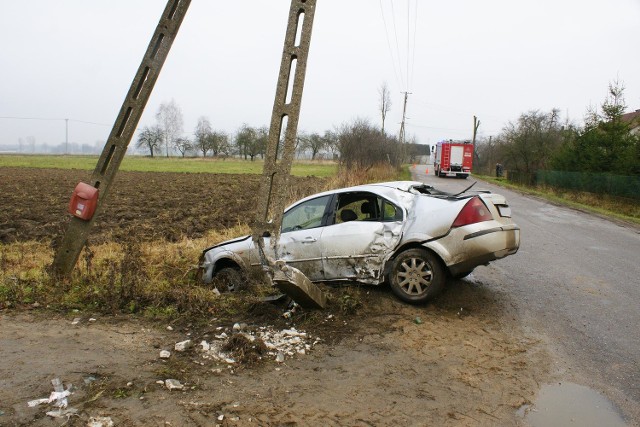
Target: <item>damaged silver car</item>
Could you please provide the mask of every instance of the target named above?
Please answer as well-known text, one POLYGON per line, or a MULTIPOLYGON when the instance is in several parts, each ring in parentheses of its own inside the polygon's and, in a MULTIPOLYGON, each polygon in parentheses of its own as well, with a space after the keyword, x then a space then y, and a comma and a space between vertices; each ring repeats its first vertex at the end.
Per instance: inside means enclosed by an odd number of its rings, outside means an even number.
MULTIPOLYGON (((483 191, 449 194, 419 182, 399 181, 363 185, 320 193, 302 199, 286 209, 283 219, 277 254, 268 254, 300 270, 313 282, 350 281, 376 285, 386 282, 401 300, 411 303, 423 303, 440 291, 448 277, 460 278, 466 276, 476 267, 518 252, 520 237, 519 227, 512 221, 510 208, 504 196, 483 191)), ((250 236, 246 236, 216 245, 203 251, 200 264, 202 280, 208 284, 215 278, 224 277, 231 282, 238 281, 242 271, 261 264, 260 256, 250 236)))

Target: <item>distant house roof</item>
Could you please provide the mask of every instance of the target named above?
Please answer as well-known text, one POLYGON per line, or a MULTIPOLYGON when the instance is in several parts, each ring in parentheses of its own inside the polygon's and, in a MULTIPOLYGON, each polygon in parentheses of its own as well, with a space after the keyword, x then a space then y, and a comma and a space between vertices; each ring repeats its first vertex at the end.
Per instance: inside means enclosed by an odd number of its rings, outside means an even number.
POLYGON ((627 122, 634 124, 637 126, 640 126, 640 109, 639 109, 629 113, 624 114, 621 116, 621 120, 627 122))
POLYGON ((639 109, 632 112, 621 115, 621 120, 630 124, 630 130, 632 134, 640 135, 640 109, 639 109))

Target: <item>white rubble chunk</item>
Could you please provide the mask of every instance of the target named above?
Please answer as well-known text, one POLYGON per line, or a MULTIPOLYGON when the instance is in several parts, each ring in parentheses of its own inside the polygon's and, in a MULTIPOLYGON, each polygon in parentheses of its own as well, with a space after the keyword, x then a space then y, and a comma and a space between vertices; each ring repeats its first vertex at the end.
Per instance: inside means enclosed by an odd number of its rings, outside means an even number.
POLYGON ((186 341, 182 341, 175 344, 174 349, 179 352, 183 352, 192 347, 192 341, 190 340, 184 340, 186 341))
POLYGON ((174 379, 168 379, 166 380, 165 381, 165 385, 167 389, 172 390, 182 390, 184 389, 184 385, 179 382, 178 380, 174 379))
POLYGON ((109 417, 103 417, 99 416, 97 417, 91 417, 87 423, 87 427, 114 427, 114 423, 112 419, 109 417))

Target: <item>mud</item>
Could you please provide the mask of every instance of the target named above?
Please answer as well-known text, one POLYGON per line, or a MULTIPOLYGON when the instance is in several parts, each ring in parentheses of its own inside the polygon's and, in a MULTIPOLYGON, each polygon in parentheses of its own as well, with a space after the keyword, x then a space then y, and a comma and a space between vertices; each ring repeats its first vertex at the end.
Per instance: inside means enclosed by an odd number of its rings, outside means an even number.
MULTIPOLYGON (((51 318, 37 312, 0 312, 0 425, 60 426, 61 422, 45 415, 46 407, 28 408, 27 401, 46 396, 52 391, 50 380, 56 377, 77 387, 68 405, 79 410, 66 425, 85 426, 90 417, 107 416, 120 426, 179 425, 183 426, 235 425, 441 425, 445 426, 524 425, 525 420, 516 413, 521 406, 531 404, 539 385, 549 380, 550 359, 538 337, 528 335, 514 322, 507 298, 480 283, 455 281, 434 304, 424 307, 409 306, 396 300, 386 288, 362 288, 353 296, 363 303, 354 314, 318 314, 311 323, 300 312, 289 323, 315 337, 325 337, 306 354, 290 356, 282 364, 267 356, 259 363, 228 365, 200 358, 195 350, 172 354, 167 362, 159 358, 160 349, 173 350, 173 344, 188 338, 194 341, 214 335, 221 325, 214 319, 204 328, 177 327, 169 332, 164 324, 153 324, 137 318, 98 317, 91 323, 87 314, 74 326, 72 316, 51 318), (170 391, 157 382, 172 378, 186 385, 183 391, 170 391)), ((281 322, 281 312, 263 310, 259 322, 246 321, 255 326, 281 322)))

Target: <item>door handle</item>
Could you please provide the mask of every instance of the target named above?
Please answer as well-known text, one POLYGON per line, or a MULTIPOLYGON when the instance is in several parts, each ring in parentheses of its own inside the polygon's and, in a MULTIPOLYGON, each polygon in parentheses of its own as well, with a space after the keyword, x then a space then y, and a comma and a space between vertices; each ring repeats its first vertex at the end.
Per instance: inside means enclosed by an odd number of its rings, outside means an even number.
POLYGON ((317 239, 313 237, 309 236, 302 240, 302 243, 313 243, 317 241, 317 239))

